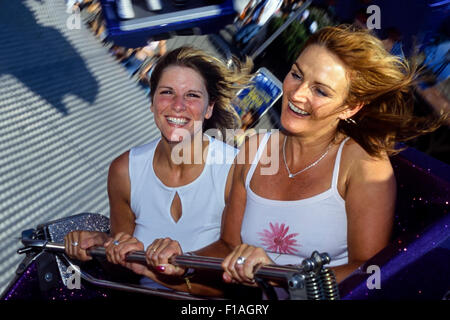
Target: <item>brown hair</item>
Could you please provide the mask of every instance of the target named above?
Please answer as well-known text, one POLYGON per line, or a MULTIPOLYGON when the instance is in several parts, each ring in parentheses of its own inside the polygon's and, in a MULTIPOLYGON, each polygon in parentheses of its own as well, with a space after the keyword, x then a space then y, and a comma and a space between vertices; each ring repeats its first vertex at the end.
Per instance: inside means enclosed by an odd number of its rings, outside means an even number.
POLYGON ((356 123, 340 121, 338 127, 338 131, 352 138, 372 156, 379 156, 384 152, 394 154, 400 151, 395 148, 395 143, 405 141, 434 130, 442 123, 442 119, 416 117, 413 112, 414 108, 414 98, 413 89, 418 76, 418 70, 405 59, 389 54, 384 48, 381 41, 367 30, 347 25, 323 28, 309 38, 304 47, 305 48, 309 45, 316 44, 326 48, 341 59, 348 69, 350 81, 350 86, 347 98, 345 102, 351 109, 362 102, 364 105, 352 118, 356 123))
POLYGON ((243 63, 236 59, 234 59, 231 67, 227 67, 224 62, 216 58, 201 50, 186 46, 182 46, 167 53, 159 59, 151 75, 150 82, 151 97, 152 101, 156 89, 162 74, 165 69, 170 66, 181 66, 190 68, 198 72, 203 77, 210 101, 214 102, 214 106, 212 116, 204 121, 203 130, 214 129, 218 129, 225 137, 225 129, 237 128, 240 124, 240 119, 230 102, 236 95, 238 91, 247 85, 250 79, 250 73, 253 66, 252 62, 248 60, 243 63))

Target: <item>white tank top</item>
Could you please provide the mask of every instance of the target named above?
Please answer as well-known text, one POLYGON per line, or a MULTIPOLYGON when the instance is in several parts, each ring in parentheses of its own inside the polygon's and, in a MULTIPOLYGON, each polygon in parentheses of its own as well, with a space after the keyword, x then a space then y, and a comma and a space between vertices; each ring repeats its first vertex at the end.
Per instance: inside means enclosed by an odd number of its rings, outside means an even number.
POLYGON ((129 173, 131 185, 131 208, 135 215, 135 227, 134 236, 142 242, 146 248, 157 238, 169 237, 179 242, 184 252, 197 250, 219 239, 222 213, 225 205, 225 188, 228 174, 234 159, 237 153, 236 149, 222 142, 209 137, 210 142, 205 166, 199 177, 189 184, 177 187, 168 187, 156 176, 153 166, 153 161, 155 150, 161 138, 147 144, 131 149, 129 155, 129 173), (178 192, 182 208, 182 216, 176 223, 173 219, 170 212, 171 205, 176 194, 178 192))
POLYGON ((246 178, 247 201, 241 231, 242 242, 264 248, 272 260, 278 264, 284 265, 289 264, 299 264, 304 259, 310 257, 313 251, 326 252, 331 256, 330 267, 348 263, 347 238, 347 219, 344 199, 340 195, 337 188, 341 155, 343 147, 348 138, 340 144, 336 158, 331 185, 330 189, 309 198, 291 201, 272 200, 261 197, 252 191, 250 187, 250 181, 270 136, 268 132, 262 140, 246 178))

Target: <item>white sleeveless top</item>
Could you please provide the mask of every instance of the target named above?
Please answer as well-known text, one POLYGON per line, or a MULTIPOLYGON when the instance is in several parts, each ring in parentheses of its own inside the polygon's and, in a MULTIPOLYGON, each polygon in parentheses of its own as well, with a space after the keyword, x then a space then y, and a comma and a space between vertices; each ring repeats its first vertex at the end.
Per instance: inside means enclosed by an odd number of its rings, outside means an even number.
POLYGON ((129 157, 129 173, 131 185, 131 208, 135 215, 135 227, 134 236, 142 242, 146 248, 157 238, 163 238, 168 237, 179 242, 184 252, 197 250, 219 239, 222 213, 225 205, 225 188, 228 174, 237 152, 235 148, 215 139, 208 137, 210 141, 208 148, 208 152, 205 166, 199 177, 189 184, 177 187, 168 187, 156 176, 153 166, 153 161, 155 150, 161 138, 141 146, 130 149, 129 157), (176 223, 173 219, 170 212, 171 205, 176 194, 178 192, 182 208, 182 216, 176 223))
POLYGON ((299 264, 304 259, 310 257, 313 251, 326 252, 330 255, 331 259, 330 267, 348 263, 347 238, 347 218, 344 199, 340 195, 337 188, 341 155, 343 147, 348 138, 341 143, 336 157, 331 186, 328 190, 309 198, 291 201, 272 200, 261 197, 252 191, 250 187, 250 182, 257 165, 269 139, 271 133, 266 133, 259 147, 254 160, 247 175, 245 184, 247 192, 246 207, 241 230, 242 243, 264 248, 272 260, 278 264, 299 264))

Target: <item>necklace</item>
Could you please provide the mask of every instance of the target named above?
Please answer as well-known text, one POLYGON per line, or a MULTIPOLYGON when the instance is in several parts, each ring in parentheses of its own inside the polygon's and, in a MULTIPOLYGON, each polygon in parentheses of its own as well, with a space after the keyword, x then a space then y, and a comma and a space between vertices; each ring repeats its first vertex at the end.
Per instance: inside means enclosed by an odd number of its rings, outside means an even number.
POLYGON ((285 136, 283 146, 282 153, 283 151, 283 158, 285 166, 288 172, 288 177, 291 178, 292 178, 301 173, 313 167, 319 163, 327 154, 329 151, 331 147, 332 143, 329 144, 326 150, 316 161, 309 165, 305 168, 295 173, 291 173, 291 172, 287 164, 285 152, 285 146, 287 138, 287 136, 285 136))

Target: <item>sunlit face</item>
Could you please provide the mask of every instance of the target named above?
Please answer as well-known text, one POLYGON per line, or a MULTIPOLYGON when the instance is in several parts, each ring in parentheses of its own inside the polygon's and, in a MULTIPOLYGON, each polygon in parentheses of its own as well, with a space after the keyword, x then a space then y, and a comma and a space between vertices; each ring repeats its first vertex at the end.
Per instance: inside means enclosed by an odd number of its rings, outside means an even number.
POLYGON ((188 135, 193 136, 202 132, 202 126, 204 119, 208 119, 212 116, 213 103, 209 103, 209 97, 204 80, 198 72, 188 67, 174 66, 170 66, 163 71, 161 77, 154 93, 151 109, 154 114, 155 123, 162 133, 162 136, 170 142, 180 142, 188 135))
POLYGON ((342 109, 349 87, 349 82, 346 68, 339 58, 322 46, 316 45, 309 45, 299 56, 288 74, 285 78, 283 84, 283 91, 281 123, 286 130, 293 134, 319 134, 335 131, 342 114, 336 112, 342 109))

